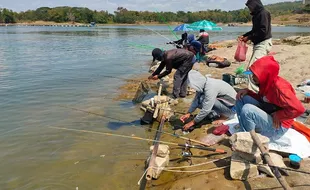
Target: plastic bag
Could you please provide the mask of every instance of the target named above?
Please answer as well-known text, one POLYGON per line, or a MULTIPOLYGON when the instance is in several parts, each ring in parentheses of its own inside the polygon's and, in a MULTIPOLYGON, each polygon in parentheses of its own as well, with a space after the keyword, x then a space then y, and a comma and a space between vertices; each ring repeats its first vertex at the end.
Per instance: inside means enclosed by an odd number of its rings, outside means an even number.
POLYGON ((235 53, 235 56, 234 57, 236 61, 241 62, 245 61, 246 59, 246 55, 248 47, 247 46, 245 42, 241 41, 239 41, 238 44, 237 49, 235 53))

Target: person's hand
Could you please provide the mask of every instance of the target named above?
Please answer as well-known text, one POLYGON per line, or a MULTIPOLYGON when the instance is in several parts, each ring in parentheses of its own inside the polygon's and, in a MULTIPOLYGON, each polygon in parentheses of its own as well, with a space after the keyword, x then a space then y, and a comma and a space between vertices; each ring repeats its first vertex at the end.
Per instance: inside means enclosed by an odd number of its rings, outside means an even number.
POLYGON ((277 129, 279 129, 281 125, 281 123, 277 117, 276 114, 274 114, 272 115, 273 121, 273 127, 277 129))
POLYGON ((236 99, 239 100, 243 97, 248 94, 248 90, 246 89, 245 89, 238 91, 238 92, 236 96, 236 99))
POLYGON ((150 80, 157 80, 158 79, 158 75, 152 76, 154 75, 152 75, 147 78, 150 80))
POLYGON ((194 120, 192 120, 192 121, 183 126, 183 130, 186 131, 195 124, 194 120))
POLYGON ((243 41, 246 43, 249 39, 247 38, 249 37, 243 37, 242 40, 243 41))
POLYGON ((190 113, 188 113, 180 117, 180 119, 183 123, 190 117, 190 113))
POLYGON ((238 36, 237 40, 239 41, 243 41, 244 36, 238 36))

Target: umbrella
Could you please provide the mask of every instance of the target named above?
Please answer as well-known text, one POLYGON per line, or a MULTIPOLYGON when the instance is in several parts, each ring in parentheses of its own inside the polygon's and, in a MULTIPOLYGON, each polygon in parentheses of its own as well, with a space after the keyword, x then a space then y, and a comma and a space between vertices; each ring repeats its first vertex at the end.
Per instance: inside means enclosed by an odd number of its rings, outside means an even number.
POLYGON ((172 31, 192 31, 193 29, 187 27, 190 25, 186 24, 182 24, 178 26, 172 31))
POLYGON ((206 20, 203 20, 195 22, 188 26, 188 28, 190 28, 194 30, 199 30, 201 29, 214 31, 218 30, 222 30, 222 28, 217 26, 216 24, 210 21, 206 20))

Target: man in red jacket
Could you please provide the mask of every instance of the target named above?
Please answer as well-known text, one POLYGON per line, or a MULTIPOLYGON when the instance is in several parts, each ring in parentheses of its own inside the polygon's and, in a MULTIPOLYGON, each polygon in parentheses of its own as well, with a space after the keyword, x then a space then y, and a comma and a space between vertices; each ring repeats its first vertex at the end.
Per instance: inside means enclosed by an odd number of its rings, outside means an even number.
POLYGON ((243 131, 249 131, 254 130, 259 133, 270 138, 271 140, 275 140, 281 137, 292 125, 294 119, 304 113, 305 109, 296 96, 295 92, 290 83, 284 79, 278 76, 279 72, 279 65, 275 59, 271 56, 265 56, 254 62, 247 72, 259 88, 259 92, 257 94, 248 89, 240 90, 237 95, 236 111, 239 119, 240 127, 243 131))

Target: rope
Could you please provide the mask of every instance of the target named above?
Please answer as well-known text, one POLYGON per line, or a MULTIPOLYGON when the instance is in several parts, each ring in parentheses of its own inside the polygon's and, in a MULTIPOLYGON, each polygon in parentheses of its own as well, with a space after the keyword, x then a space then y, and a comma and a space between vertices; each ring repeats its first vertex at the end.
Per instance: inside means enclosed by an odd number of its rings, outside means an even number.
POLYGON ((195 173, 206 172, 210 172, 224 169, 228 167, 230 167, 230 165, 227 165, 227 166, 216 168, 211 169, 207 170, 197 170, 193 171, 195 170, 187 171, 178 170, 174 170, 162 169, 165 171, 180 173, 195 173))
POLYGON ((193 165, 186 166, 174 167, 166 167, 166 169, 179 169, 188 168, 200 166, 205 165, 211 163, 213 163, 220 160, 223 160, 231 157, 224 157, 219 159, 218 159, 207 162, 202 163, 193 165))

